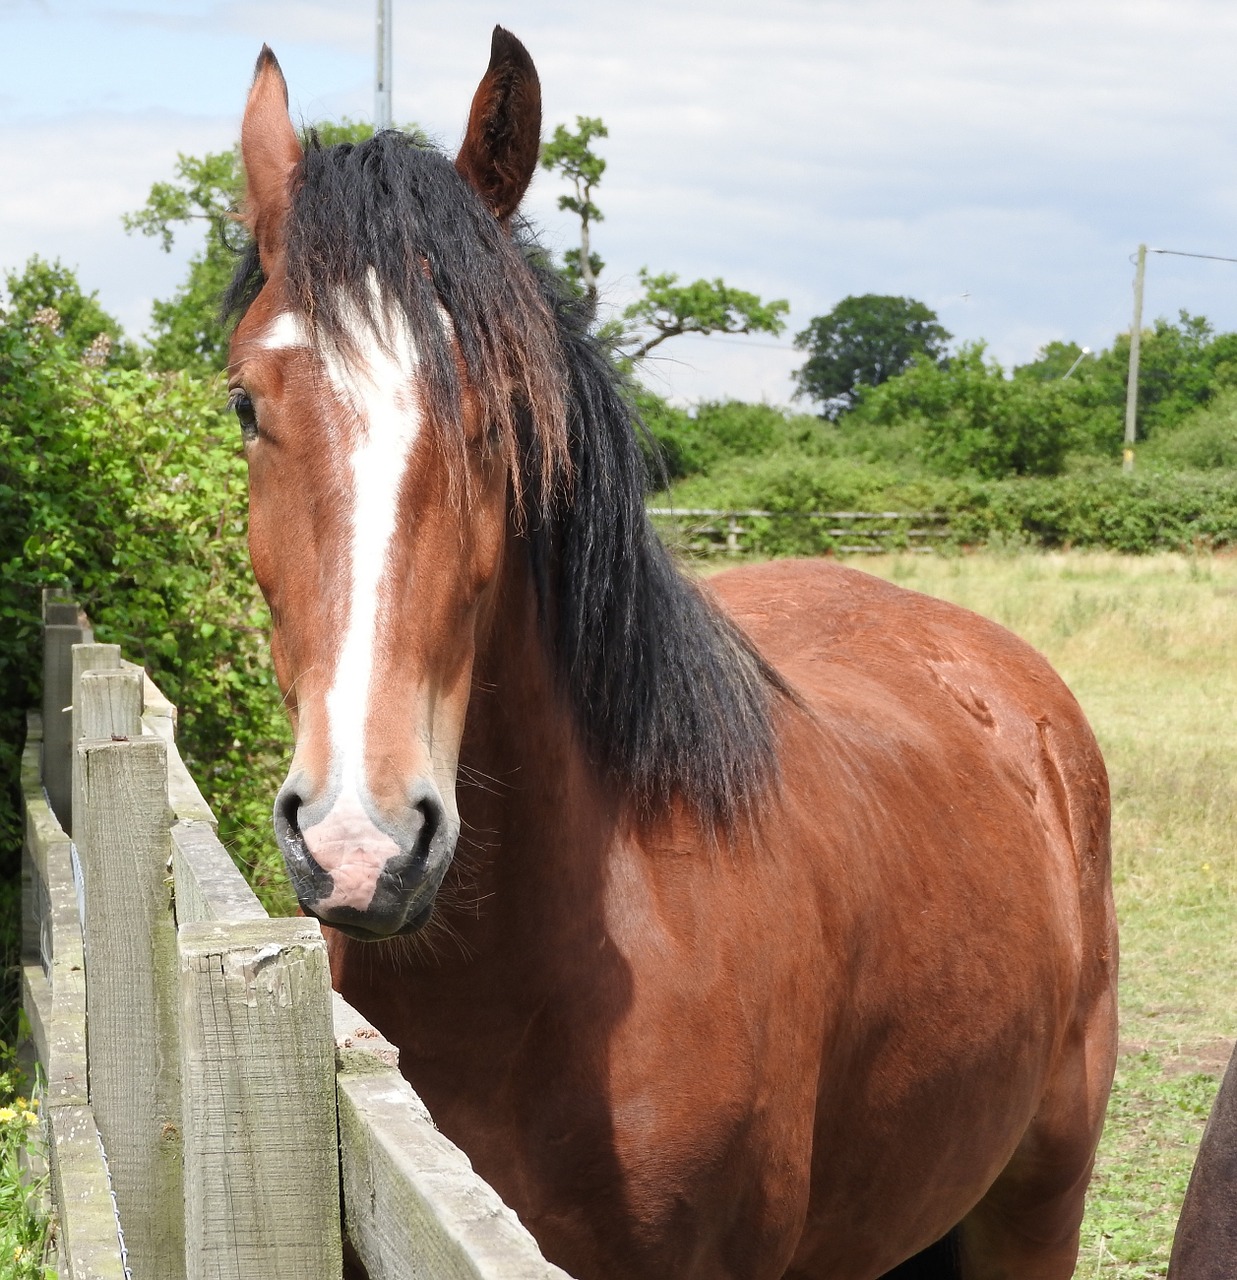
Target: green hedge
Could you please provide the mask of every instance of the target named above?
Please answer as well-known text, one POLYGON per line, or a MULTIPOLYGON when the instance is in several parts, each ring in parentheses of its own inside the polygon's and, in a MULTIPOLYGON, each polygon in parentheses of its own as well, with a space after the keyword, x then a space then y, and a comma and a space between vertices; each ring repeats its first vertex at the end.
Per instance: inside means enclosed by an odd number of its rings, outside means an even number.
POLYGON ((225 393, 219 381, 99 365, 73 351, 53 311, 39 322, 0 322, 0 688, 4 689, 0 736, 0 877, 15 876, 19 844, 16 782, 24 709, 40 702, 40 587, 63 585, 87 608, 100 641, 118 642, 128 658, 143 664, 181 710, 182 753, 220 818, 221 837, 274 903, 282 901, 282 870, 270 832, 271 780, 287 753, 288 734, 268 653, 266 610, 254 586, 246 549, 246 475, 235 421, 223 409, 225 393))

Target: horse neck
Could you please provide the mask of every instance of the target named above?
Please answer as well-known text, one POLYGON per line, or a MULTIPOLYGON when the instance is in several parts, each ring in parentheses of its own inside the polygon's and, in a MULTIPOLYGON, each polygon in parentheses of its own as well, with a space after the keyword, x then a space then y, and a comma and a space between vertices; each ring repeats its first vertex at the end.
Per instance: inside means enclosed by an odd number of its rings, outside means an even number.
POLYGON ((512 910, 533 920, 547 909, 546 888, 555 902, 572 900, 571 884, 588 896, 619 831, 628 820, 618 789, 604 779, 590 759, 548 650, 527 548, 515 535, 509 538, 488 624, 478 641, 470 703, 461 747, 458 791, 463 830, 459 875, 469 886, 462 896, 483 902, 479 918, 512 910))

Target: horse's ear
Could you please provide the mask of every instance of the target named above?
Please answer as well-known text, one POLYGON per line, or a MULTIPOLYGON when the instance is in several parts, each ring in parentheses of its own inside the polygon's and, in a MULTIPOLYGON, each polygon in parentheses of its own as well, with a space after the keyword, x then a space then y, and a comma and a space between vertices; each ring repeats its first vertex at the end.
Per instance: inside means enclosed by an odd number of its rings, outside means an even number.
POLYGON ((540 150, 541 100, 539 80, 530 55, 520 41, 501 26, 494 28, 489 66, 473 98, 465 137, 455 162, 458 172, 469 182, 500 221, 505 221, 516 210, 534 174, 540 150))
POLYGON ((276 58, 268 46, 264 45, 258 59, 242 123, 241 152, 246 182, 243 217, 258 245, 263 270, 270 276, 275 260, 282 253, 285 224, 292 198, 292 183, 304 155, 289 115, 286 83, 276 58))

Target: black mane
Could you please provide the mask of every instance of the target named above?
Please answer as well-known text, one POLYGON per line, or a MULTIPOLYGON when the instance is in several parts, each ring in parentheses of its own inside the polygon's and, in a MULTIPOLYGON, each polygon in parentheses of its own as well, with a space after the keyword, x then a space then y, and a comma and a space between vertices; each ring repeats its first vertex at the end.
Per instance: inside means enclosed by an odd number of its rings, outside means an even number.
MULTIPOLYGON (((307 148, 304 177, 288 220, 287 259, 291 301, 329 340, 340 341, 347 327, 343 305, 369 312, 371 269, 383 299, 402 308, 418 346, 431 416, 457 443, 461 387, 438 304, 449 314, 472 385, 498 430, 513 473, 550 653, 597 765, 618 776, 647 813, 679 796, 711 821, 726 823, 748 808, 777 772, 772 702, 786 687, 741 634, 676 568, 645 515, 646 474, 632 399, 609 354, 589 332, 590 311, 568 293, 530 237, 504 231, 443 156, 395 133, 383 133, 362 144, 307 148)), ((223 306, 232 315, 243 314, 263 283, 255 251, 241 260, 223 306)))

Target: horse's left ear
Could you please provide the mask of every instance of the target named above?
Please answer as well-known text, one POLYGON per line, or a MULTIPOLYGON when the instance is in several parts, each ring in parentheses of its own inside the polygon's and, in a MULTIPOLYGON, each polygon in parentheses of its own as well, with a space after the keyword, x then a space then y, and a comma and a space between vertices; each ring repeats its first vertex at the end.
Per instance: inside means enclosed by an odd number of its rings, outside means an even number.
POLYGON ((257 242, 263 270, 269 277, 283 248, 285 223, 291 205, 293 180, 304 154, 289 116, 287 86, 277 60, 268 46, 264 45, 258 60, 242 123, 241 151, 246 183, 243 218, 257 242))
POLYGON ((499 220, 504 222, 516 210, 534 174, 540 150, 541 100, 539 80, 530 55, 520 41, 501 26, 494 27, 490 64, 473 98, 466 133, 455 163, 458 172, 468 181, 499 220))

